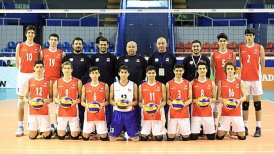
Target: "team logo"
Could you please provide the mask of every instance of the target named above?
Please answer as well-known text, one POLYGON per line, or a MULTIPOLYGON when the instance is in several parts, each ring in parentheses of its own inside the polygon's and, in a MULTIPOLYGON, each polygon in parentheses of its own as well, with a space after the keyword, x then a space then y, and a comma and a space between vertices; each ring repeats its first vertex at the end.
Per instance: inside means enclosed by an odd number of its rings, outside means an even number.
POLYGON ((81 58, 80 61, 83 62, 84 62, 84 58, 81 58))
POLYGON ((72 62, 73 60, 73 58, 71 58, 68 60, 72 62))
POLYGON ((99 58, 96 58, 95 61, 98 62, 99 62, 99 58))
POLYGON ((155 62, 158 62, 160 60, 157 58, 155 58, 155 62))
POLYGON ((123 61, 127 62, 130 60, 126 59, 123 61))
POLYGON ((110 58, 107 58, 106 61, 109 62, 110 62, 110 58))
POLYGON ((166 61, 169 62, 169 58, 166 58, 166 61))
POLYGON ((193 65, 193 61, 190 61, 190 64, 193 65))
POLYGON ((139 63, 140 61, 140 59, 137 59, 136 62, 139 63))

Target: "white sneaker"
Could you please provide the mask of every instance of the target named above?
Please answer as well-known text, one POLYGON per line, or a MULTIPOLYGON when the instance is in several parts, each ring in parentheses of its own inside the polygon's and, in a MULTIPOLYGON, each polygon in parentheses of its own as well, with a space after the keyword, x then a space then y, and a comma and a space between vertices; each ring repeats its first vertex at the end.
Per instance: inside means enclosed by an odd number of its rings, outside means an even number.
POLYGON ((16 133, 16 137, 20 137, 24 135, 24 130, 23 126, 19 126, 17 132, 16 133))

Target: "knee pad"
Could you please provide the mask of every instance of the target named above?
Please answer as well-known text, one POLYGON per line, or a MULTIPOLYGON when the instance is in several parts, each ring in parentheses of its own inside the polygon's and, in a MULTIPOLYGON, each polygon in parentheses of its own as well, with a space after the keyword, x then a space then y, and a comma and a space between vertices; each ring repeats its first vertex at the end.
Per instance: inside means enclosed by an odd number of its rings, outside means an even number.
POLYGON ((109 137, 108 136, 104 138, 100 137, 100 140, 103 141, 109 141, 109 137))
POLYGON ((249 108, 249 102, 244 101, 242 104, 242 110, 247 111, 249 108))
POLYGON ((155 140, 158 141, 162 141, 163 140, 163 136, 155 136, 155 140))
POLYGON ((211 134, 206 134, 206 135, 209 141, 210 140, 215 140, 216 136, 215 138, 215 133, 211 134))
POLYGON ((216 135, 216 139, 220 140, 224 139, 225 136, 220 136, 216 135))
POLYGON ((139 139, 141 141, 148 141, 149 137, 147 136, 140 136, 139 139))
POLYGON ((57 135, 59 140, 64 140, 65 139, 65 135, 63 136, 61 136, 57 135))
POLYGON ((189 141, 190 139, 190 137, 185 137, 187 138, 182 137, 182 141, 189 141))
POLYGON ((89 137, 85 138, 87 137, 82 136, 83 141, 88 141, 89 139, 89 137))
POLYGON ((246 136, 238 136, 240 135, 237 136, 239 140, 246 140, 246 136))
POLYGON ((256 111, 260 111, 261 109, 261 101, 257 101, 255 102, 254 103, 254 107, 256 111))
POLYGON ((79 139, 79 135, 78 135, 74 137, 72 136, 71 135, 72 140, 78 140, 79 139))
POLYGON ((191 138, 190 136, 191 140, 198 140, 199 136, 199 134, 191 134, 191 138))
POLYGON ((51 139, 52 135, 52 134, 51 130, 50 133, 48 136, 43 136, 45 140, 46 139, 51 139))
POLYGON ((169 138, 168 135, 166 135, 167 139, 167 141, 174 141, 175 140, 175 136, 174 138, 169 138))

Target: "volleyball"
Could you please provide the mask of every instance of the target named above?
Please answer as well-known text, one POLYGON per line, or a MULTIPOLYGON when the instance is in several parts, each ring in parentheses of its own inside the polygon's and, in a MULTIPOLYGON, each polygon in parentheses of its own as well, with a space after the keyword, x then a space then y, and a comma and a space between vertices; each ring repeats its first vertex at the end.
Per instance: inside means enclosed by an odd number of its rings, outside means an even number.
POLYGON ((129 104, 128 100, 123 98, 121 98, 117 100, 116 103, 117 107, 120 109, 124 109, 128 108, 129 104))
POLYGON ((172 105, 173 109, 178 110, 183 109, 185 104, 180 98, 176 98, 178 99, 174 99, 172 102, 172 105))
POLYGON ((41 98, 35 98, 30 101, 30 105, 35 109, 41 109, 44 105, 44 100, 41 98))
POLYGON ((101 107, 100 103, 95 101, 95 102, 88 103, 87 108, 88 106, 88 111, 92 113, 98 113, 100 111, 101 107))
POLYGON ((60 102, 60 106, 64 108, 68 108, 72 106, 73 102, 72 98, 68 97, 65 97, 61 98, 60 102))
POLYGON ((202 108, 205 108, 209 106, 210 102, 210 98, 206 97, 199 97, 197 100, 197 105, 202 108))
POLYGON ((149 114, 155 114, 156 113, 158 109, 158 105, 154 103, 149 103, 145 105, 144 110, 149 114))
POLYGON ((237 108, 238 104, 239 104, 237 100, 231 98, 227 99, 227 101, 225 103, 225 105, 228 109, 233 110, 237 108))

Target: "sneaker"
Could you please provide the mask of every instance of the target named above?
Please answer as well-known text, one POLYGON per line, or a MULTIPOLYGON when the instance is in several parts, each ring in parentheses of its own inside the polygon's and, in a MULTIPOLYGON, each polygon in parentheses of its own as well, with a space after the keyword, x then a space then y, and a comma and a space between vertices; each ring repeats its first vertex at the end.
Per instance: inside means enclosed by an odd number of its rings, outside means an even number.
POLYGON ((245 135, 248 136, 248 129, 249 128, 245 127, 245 135))
POLYGON ((261 128, 260 127, 256 127, 256 130, 254 134, 254 137, 260 137, 261 135, 261 128))
POLYGON ((16 133, 16 137, 20 137, 24 135, 24 130, 23 126, 19 126, 17 132, 16 133))
POLYGON ((57 133, 57 129, 56 129, 54 124, 51 124, 50 128, 51 128, 52 135, 55 135, 57 133))

